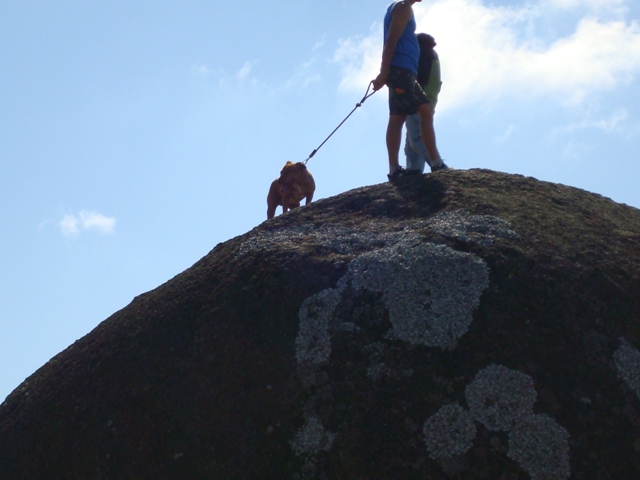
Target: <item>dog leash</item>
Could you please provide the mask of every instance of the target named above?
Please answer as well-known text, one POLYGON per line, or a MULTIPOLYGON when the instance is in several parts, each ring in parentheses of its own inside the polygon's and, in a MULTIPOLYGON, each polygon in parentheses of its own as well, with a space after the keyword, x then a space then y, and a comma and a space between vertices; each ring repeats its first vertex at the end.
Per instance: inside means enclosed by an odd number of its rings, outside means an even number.
POLYGON ((304 162, 305 166, 307 163, 316 153, 329 139, 346 121, 355 111, 359 107, 364 103, 366 99, 373 95, 377 91, 373 90, 370 94, 369 91, 374 81, 371 81, 368 86, 364 96, 361 101, 357 103, 353 109, 345 118, 317 148, 315 148, 304 162))

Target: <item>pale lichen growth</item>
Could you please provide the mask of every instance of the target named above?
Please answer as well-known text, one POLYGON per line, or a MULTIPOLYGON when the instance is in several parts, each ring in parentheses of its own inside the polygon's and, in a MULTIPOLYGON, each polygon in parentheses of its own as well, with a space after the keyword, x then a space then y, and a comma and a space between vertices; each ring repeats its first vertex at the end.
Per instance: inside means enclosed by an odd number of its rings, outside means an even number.
POLYGON ((570 474, 569 442, 570 434, 552 418, 544 414, 536 415, 532 414, 521 419, 517 427, 509 433, 509 449, 507 453, 509 457, 519 463, 522 468, 528 472, 532 480, 563 480, 569 478, 570 474))
POLYGON ((342 226, 329 224, 318 227, 306 224, 269 229, 259 229, 241 245, 237 255, 239 257, 264 251, 277 250, 291 250, 303 244, 319 246, 330 251, 342 254, 354 254, 388 246, 400 240, 407 234, 418 231, 425 227, 437 234, 469 243, 488 245, 496 238, 518 238, 508 222, 497 217, 488 215, 474 215, 464 210, 459 210, 440 214, 428 220, 421 220, 401 226, 397 231, 379 233, 379 224, 376 222, 364 223, 360 229, 352 229, 342 226))
POLYGON ((472 446, 476 433, 476 428, 473 419, 469 413, 458 404, 450 404, 443 407, 425 422, 423 430, 425 438, 425 442, 431 458, 435 460, 441 460, 463 454, 472 446))
POLYGON ((274 230, 258 231, 242 244, 236 256, 243 256, 271 250, 292 250, 303 244, 317 247, 340 254, 355 254, 384 246, 399 241, 406 232, 414 231, 424 226, 424 222, 417 222, 398 231, 380 233, 376 232, 377 225, 366 226, 371 230, 357 230, 330 224, 318 227, 311 225, 298 225, 274 230))
MULTIPOLYGON (((365 373, 373 382, 387 378, 412 377, 413 369, 398 370, 384 360, 385 340, 398 340, 414 345, 452 349, 469 328, 482 294, 489 284, 489 268, 480 257, 445 246, 426 242, 420 231, 427 228, 440 235, 469 243, 490 244, 495 237, 512 238, 516 236, 507 223, 494 217, 469 215, 466 211, 435 216, 432 220, 402 225, 391 232, 377 233, 379 226, 376 222, 357 230, 331 225, 316 227, 305 225, 270 231, 260 231, 241 246, 238 256, 273 250, 302 252, 301 248, 309 248, 319 252, 332 252, 355 257, 347 266, 347 272, 336 285, 306 299, 299 310, 300 328, 295 343, 297 363, 316 371, 330 360, 333 335, 359 335, 367 326, 359 324, 359 317, 345 314, 362 291, 372 292, 382 301, 374 307, 388 310, 391 330, 378 341, 368 345, 363 351, 371 362, 365 373)), ((424 424, 425 441, 431 457, 447 465, 470 449, 476 434, 473 415, 457 404, 443 408, 424 424)), ((304 471, 313 472, 316 465, 316 454, 330 449, 335 435, 326 431, 317 417, 311 415, 291 443, 292 449, 305 459, 304 471)))
POLYGON ((640 352, 629 344, 626 340, 622 339, 622 344, 618 350, 614 354, 615 364, 619 374, 627 385, 636 395, 640 400, 640 352))
POLYGON ((329 360, 331 349, 331 336, 329 324, 335 309, 341 298, 340 293, 334 289, 327 289, 306 299, 299 310, 300 327, 296 342, 296 359, 299 364, 308 362, 314 365, 319 365, 329 360))
POLYGON ((392 377, 396 374, 395 370, 388 365, 384 363, 377 363, 370 366, 367 370, 367 377, 371 378, 374 381, 378 381, 386 377, 392 377))
POLYGON ((465 392, 470 411, 468 412, 457 404, 443 406, 436 414, 427 420, 424 427, 425 440, 430 457, 441 462, 444 469, 447 465, 447 458, 456 458, 471 448, 476 432, 474 421, 478 421, 490 430, 509 432, 509 448, 507 455, 527 471, 532 480, 564 480, 570 477, 569 444, 570 434, 552 418, 544 414, 536 415, 532 409, 537 396, 531 377, 520 372, 498 365, 491 365, 478 373, 472 383, 467 386, 465 392))
POLYGON ((306 421, 305 425, 300 429, 291 442, 291 446, 295 453, 300 456, 311 457, 323 451, 330 451, 336 434, 326 431, 324 427, 318 418, 314 416, 310 416, 306 421))
POLYGON ((410 236, 392 246, 363 254, 349 264, 348 277, 356 290, 363 289, 383 293, 383 299, 393 328, 388 338, 401 340, 413 345, 447 348, 455 346, 457 340, 466 333, 473 319, 473 311, 478 305, 481 294, 488 285, 488 269, 483 260, 474 255, 454 250, 446 246, 420 242, 418 236, 410 236))
POLYGON ((480 296, 489 283, 488 268, 482 259, 472 254, 456 251, 447 246, 424 243, 419 235, 406 233, 391 246, 362 254, 349 264, 347 274, 341 278, 336 289, 327 289, 305 300, 300 309, 300 328, 296 341, 296 357, 299 363, 308 362, 318 365, 328 361, 331 351, 331 332, 329 323, 344 292, 350 284, 355 291, 363 289, 381 293, 393 328, 387 338, 401 340, 413 345, 423 345, 432 347, 453 348, 457 340, 466 333, 473 319, 473 311, 479 304, 480 296))
POLYGON ((446 212, 438 215, 427 221, 427 225, 430 231, 434 232, 449 238, 453 238, 466 243, 476 243, 484 245, 491 245, 496 237, 512 239, 519 237, 512 229, 510 224, 506 221, 494 216, 484 215, 473 215, 464 210, 459 210, 452 212, 446 212))
POLYGON ((532 378, 527 375, 500 365, 491 365, 478 373, 472 382, 465 390, 465 395, 473 418, 490 430, 497 431, 511 430, 516 427, 519 421, 526 416, 531 414, 537 395, 532 378))

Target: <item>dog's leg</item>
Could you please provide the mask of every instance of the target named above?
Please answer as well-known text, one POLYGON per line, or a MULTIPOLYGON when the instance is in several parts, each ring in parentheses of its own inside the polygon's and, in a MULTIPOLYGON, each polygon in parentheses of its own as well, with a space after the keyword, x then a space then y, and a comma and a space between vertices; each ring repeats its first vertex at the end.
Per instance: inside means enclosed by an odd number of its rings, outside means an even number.
POLYGON ((277 207, 281 204, 282 200, 282 193, 281 188, 277 182, 277 180, 274 180, 271 185, 267 197, 267 203, 268 207, 267 212, 267 219, 271 219, 275 217, 277 207))
POLYGON ((305 205, 308 205, 312 201, 316 187, 315 182, 313 178, 309 172, 307 183, 306 193, 307 191, 306 201, 305 205))

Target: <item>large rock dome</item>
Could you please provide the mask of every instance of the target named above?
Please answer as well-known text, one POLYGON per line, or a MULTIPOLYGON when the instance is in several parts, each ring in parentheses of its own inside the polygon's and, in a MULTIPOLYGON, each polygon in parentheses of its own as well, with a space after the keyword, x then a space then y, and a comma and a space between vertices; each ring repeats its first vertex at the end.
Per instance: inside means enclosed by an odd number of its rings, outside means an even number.
POLYGON ((219 245, 189 269, 151 292, 141 295, 35 372, 0 405, 0 478, 5 479, 426 479, 628 479, 640 477, 640 211, 583 190, 485 170, 447 171, 359 189, 319 201, 266 222, 247 233, 219 245))

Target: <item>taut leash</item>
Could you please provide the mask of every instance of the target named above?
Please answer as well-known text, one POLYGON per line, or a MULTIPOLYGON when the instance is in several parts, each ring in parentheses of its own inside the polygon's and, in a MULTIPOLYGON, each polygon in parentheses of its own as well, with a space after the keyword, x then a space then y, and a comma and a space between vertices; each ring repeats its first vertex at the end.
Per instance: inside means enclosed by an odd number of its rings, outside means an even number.
POLYGON ((316 153, 329 139, 345 122, 355 111, 359 107, 364 103, 366 99, 373 95, 377 91, 373 90, 370 94, 369 91, 374 81, 371 81, 368 86, 364 96, 356 105, 353 109, 345 118, 329 135, 317 148, 315 148, 304 162, 305 166, 307 163, 316 153))

